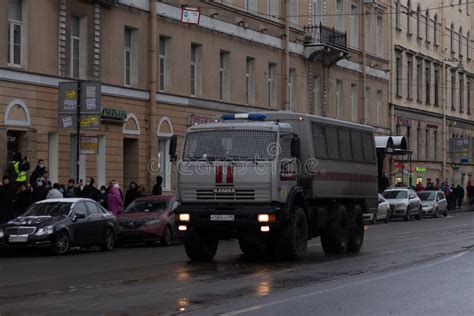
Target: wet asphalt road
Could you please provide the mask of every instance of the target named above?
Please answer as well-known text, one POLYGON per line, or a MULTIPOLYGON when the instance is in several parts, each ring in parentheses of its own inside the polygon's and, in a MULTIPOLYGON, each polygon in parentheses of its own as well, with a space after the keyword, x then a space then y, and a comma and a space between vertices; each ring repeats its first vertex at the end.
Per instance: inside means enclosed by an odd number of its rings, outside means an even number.
POLYGON ((338 257, 324 255, 318 238, 310 240, 308 256, 300 262, 254 262, 241 257, 237 243, 232 241, 221 242, 214 263, 200 264, 189 263, 180 244, 167 248, 142 246, 119 248, 107 254, 93 250, 75 252, 67 256, 55 257, 36 252, 14 252, 0 255, 0 313, 13 312, 60 314, 108 313, 113 314, 170 314, 184 312, 199 315, 225 314, 234 315, 286 315, 291 314, 350 315, 470 315, 474 314, 474 212, 454 213, 447 218, 373 225, 367 227, 365 244, 360 254, 338 257))

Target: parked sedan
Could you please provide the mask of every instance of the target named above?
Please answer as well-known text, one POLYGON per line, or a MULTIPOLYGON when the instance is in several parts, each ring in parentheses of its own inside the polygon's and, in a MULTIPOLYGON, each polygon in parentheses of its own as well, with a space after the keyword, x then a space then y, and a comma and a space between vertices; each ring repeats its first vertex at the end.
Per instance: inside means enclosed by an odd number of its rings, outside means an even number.
POLYGON ((136 199, 127 207, 125 211, 118 216, 119 222, 123 229, 120 235, 120 242, 124 243, 129 242, 145 242, 149 244, 153 244, 159 242, 164 246, 168 246, 172 243, 173 239, 177 238, 181 236, 175 225, 175 216, 174 211, 179 204, 173 196, 150 196, 136 199))
POLYGON ((442 191, 423 191, 417 193, 422 203, 422 209, 423 215, 430 215, 436 218, 441 214, 447 217, 447 201, 445 196, 442 191))
POLYGON ((390 206, 390 210, 391 218, 396 217, 402 217, 406 221, 410 221, 412 216, 416 216, 417 219, 422 220, 422 210, 421 201, 416 192, 410 189, 406 188, 395 188, 393 189, 388 189, 383 192, 384 198, 389 202, 390 206))
POLYGON ((49 248, 57 254, 65 254, 74 246, 87 247, 97 245, 104 251, 109 251, 113 249, 119 227, 116 217, 91 199, 78 199, 68 198, 66 199, 51 199, 38 202, 30 206, 24 214, 9 222, 0 228, 0 246, 9 247, 28 247, 49 248))
POLYGON ((364 218, 365 221, 369 221, 370 223, 375 224, 377 221, 384 220, 387 224, 390 220, 390 206, 388 202, 385 199, 382 194, 378 193, 378 207, 376 213, 365 213, 363 214, 364 218))

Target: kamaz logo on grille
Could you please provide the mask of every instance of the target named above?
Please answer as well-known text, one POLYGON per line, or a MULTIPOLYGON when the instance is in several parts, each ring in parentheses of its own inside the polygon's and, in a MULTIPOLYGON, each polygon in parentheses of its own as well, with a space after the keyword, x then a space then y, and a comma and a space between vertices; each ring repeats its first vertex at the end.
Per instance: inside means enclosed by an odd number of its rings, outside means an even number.
POLYGON ((234 178, 233 180, 234 174, 234 168, 232 165, 228 165, 225 169, 223 165, 218 165, 214 168, 216 168, 215 177, 216 184, 221 185, 233 184, 234 182, 234 178), (225 175, 224 173, 225 170, 225 175))
POLYGON ((214 191, 214 193, 221 194, 234 194, 236 192, 235 189, 236 188, 215 188, 214 191))

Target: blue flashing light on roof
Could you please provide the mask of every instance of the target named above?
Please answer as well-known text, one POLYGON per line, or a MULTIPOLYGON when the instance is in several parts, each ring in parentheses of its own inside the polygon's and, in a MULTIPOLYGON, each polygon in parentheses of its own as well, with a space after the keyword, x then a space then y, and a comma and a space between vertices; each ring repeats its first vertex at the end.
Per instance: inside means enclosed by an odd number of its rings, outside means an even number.
POLYGON ((222 120, 226 121, 227 120, 237 120, 241 119, 242 120, 259 121, 263 121, 266 119, 266 115, 262 113, 240 113, 236 114, 226 114, 222 115, 222 120))

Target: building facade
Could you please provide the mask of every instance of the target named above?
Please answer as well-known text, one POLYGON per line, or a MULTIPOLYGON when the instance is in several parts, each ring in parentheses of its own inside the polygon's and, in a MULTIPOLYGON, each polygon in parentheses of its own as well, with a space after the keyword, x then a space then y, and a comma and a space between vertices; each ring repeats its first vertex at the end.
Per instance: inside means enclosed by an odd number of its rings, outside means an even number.
POLYGON ((461 1, 429 1, 395 0, 392 4, 393 10, 392 45, 391 72, 391 111, 392 133, 406 136, 412 153, 410 157, 395 157, 392 167, 395 181, 414 184, 421 181, 426 185, 426 181, 452 183, 466 185, 474 172, 472 144, 474 137, 474 111, 472 101, 474 72, 472 31, 474 24, 473 14, 474 6, 471 2, 461 1))
POLYGON ((84 80, 100 82, 102 114, 100 130, 82 130, 82 135, 97 137, 97 154, 80 156, 79 178, 94 176, 101 186, 113 178, 123 185, 134 179, 149 189, 158 173, 164 177, 164 191, 173 192, 175 165, 169 161, 168 148, 172 136, 177 136, 179 149, 188 126, 209 121, 221 113, 266 110, 287 110, 310 113, 372 125, 380 135, 390 135, 390 114, 388 104, 390 96, 390 58, 392 50, 386 39, 390 33, 390 1, 266 0, 224 0, 220 1, 176 0, 160 1, 144 0, 0 0, 0 128, 0 168, 4 171, 13 153, 19 151, 34 164, 37 159, 44 159, 49 168, 51 180, 63 183, 75 176, 76 130, 59 128, 58 87, 60 82, 84 80), (183 23, 183 13, 189 8, 201 12, 198 24, 183 23))

